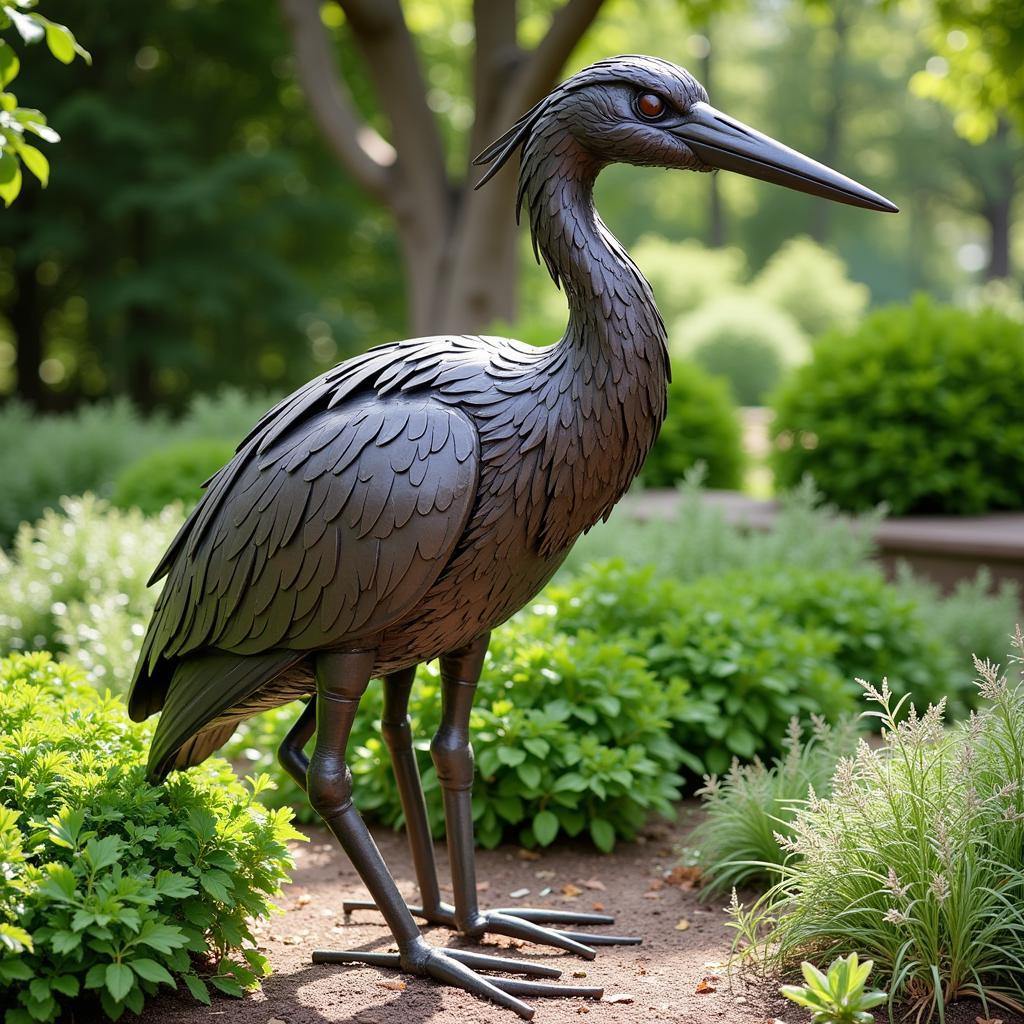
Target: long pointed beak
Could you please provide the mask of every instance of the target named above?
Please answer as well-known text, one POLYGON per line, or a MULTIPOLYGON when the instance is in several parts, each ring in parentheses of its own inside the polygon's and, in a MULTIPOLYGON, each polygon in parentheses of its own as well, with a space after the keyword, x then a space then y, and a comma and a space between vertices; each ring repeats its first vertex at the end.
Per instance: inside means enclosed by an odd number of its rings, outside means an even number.
POLYGON ((888 200, 857 182, 793 150, 702 102, 691 105, 688 120, 671 130, 688 145, 701 161, 710 166, 734 171, 838 202, 877 211, 896 213, 899 209, 888 200))

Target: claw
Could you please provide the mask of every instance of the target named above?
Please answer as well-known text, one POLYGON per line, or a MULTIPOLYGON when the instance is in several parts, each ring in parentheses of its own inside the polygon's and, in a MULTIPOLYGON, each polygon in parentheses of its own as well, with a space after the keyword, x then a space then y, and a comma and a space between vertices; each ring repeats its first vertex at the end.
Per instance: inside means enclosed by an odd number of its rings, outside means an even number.
POLYGON ((609 925, 614 923, 614 917, 604 914, 584 913, 543 908, 512 908, 498 908, 493 912, 516 917, 539 924, 602 925, 609 925))
POLYGON ((557 934, 594 946, 615 945, 637 945, 642 944, 643 940, 641 936, 619 936, 602 933, 587 933, 558 930, 557 934))
POLYGON ((410 968, 409 960, 403 969, 401 954, 365 951, 333 951, 317 950, 312 955, 313 962, 320 964, 356 964, 410 971, 456 986, 514 1011, 525 1020, 533 1019, 534 1009, 516 996, 549 996, 600 999, 604 990, 598 987, 552 984, 532 979, 538 977, 558 977, 561 972, 555 968, 531 962, 477 953, 469 950, 427 947, 425 943, 420 945, 410 968), (477 971, 497 971, 525 974, 534 978, 522 979, 480 976, 477 971))
POLYGON ((488 955, 465 950, 448 948, 445 954, 458 960, 467 966, 473 969, 502 971, 510 973, 520 973, 537 977, 559 978, 562 973, 559 969, 538 963, 488 955))
POLYGON ((596 951, 588 946, 562 933, 532 923, 517 917, 513 917, 492 911, 486 914, 487 921, 486 932, 498 934, 546 945, 552 945, 578 955, 588 960, 593 960, 596 956, 596 951))
POLYGON ((574 986, 562 986, 548 983, 524 981, 516 979, 495 978, 492 983, 506 992, 517 995, 556 996, 601 999, 604 993, 603 987, 574 986))

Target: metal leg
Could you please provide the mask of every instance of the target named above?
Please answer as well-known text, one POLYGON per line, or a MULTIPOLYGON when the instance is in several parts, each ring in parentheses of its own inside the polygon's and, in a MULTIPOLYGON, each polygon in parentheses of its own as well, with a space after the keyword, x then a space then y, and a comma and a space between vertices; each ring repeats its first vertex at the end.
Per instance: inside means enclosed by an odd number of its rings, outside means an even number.
MULTIPOLYGON (((409 908, 414 915, 438 924, 450 924, 452 908, 442 904, 432 840, 408 715, 408 702, 416 671, 414 667, 387 675, 384 680, 384 709, 381 721, 382 733, 389 750, 406 824, 406 830, 420 892, 421 906, 409 908)), ((371 901, 346 901, 343 908, 346 914, 358 909, 375 909, 371 901)))
MULTIPOLYGON (((343 847, 383 915, 399 949, 395 954, 354 951, 314 951, 314 963, 356 963, 392 967, 459 987, 517 1012, 523 1019, 531 1019, 535 1011, 515 995, 584 995, 600 998, 602 989, 561 988, 536 982, 489 979, 477 974, 474 968, 537 974, 532 965, 499 958, 487 962, 478 954, 467 956, 432 947, 423 939, 375 843, 352 802, 352 777, 344 756, 358 704, 367 687, 374 664, 374 651, 324 653, 317 658, 316 744, 308 767, 307 786, 310 802, 343 847)), ((291 733, 300 738, 303 732, 297 724, 291 733)))
POLYGON ((306 704, 301 714, 284 739, 278 749, 278 759, 280 764, 302 789, 306 791, 306 775, 308 770, 309 760, 303 750, 315 730, 316 724, 316 699, 314 695, 306 704))
POLYGON ((490 636, 486 634, 462 650, 444 656, 440 659, 442 680, 442 722, 430 746, 438 777, 443 791, 455 906, 455 925, 465 935, 476 939, 488 932, 558 947, 592 960, 596 954, 587 942, 638 944, 639 938, 582 934, 542 927, 543 922, 566 924, 609 924, 614 920, 609 916, 540 909, 514 908, 481 912, 478 905, 475 870, 475 849, 472 812, 473 756, 469 735, 469 720, 475 691, 490 636))

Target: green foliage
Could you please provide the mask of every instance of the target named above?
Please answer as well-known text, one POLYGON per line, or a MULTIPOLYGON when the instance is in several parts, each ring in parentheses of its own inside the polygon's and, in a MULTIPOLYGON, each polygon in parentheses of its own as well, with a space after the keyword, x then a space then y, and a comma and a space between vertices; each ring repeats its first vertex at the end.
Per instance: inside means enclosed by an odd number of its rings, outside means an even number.
POLYGON ((796 812, 792 838, 781 841, 788 853, 777 883, 750 911, 736 906, 736 922, 748 940, 768 928, 746 954, 763 954, 775 966, 791 964, 809 953, 822 958, 870 948, 893 1001, 905 1001, 921 1021, 943 1013, 951 1001, 971 996, 982 1000, 986 1018, 996 1006, 1019 1012, 1024 1004, 1024 753, 1024 687, 1017 672, 1024 659, 1024 639, 1018 631, 1011 656, 1013 682, 990 663, 976 663, 984 709, 955 729, 944 726, 942 706, 932 706, 921 716, 907 709, 906 698, 897 701, 886 686, 863 685, 883 730, 884 743, 878 750, 862 743, 855 756, 839 762, 828 800, 813 796, 796 812))
POLYGON ((721 510, 705 500, 702 490, 703 472, 689 473, 679 491, 677 507, 668 519, 632 520, 628 503, 615 512, 607 523, 600 524, 578 541, 565 563, 564 573, 578 573, 588 562, 615 559, 635 562, 637 552, 645 552, 656 574, 684 582, 737 569, 754 573, 771 572, 782 566, 837 570, 856 569, 873 555, 872 531, 880 518, 876 511, 859 517, 838 518, 834 507, 825 504, 809 479, 779 496, 779 509, 770 529, 760 530, 729 522, 721 510))
POLYGON ((162 985, 185 983, 196 999, 209 1002, 208 983, 227 994, 240 995, 269 971, 265 958, 256 950, 250 921, 268 914, 291 861, 285 843, 298 838, 287 811, 266 811, 255 799, 269 783, 263 778, 243 787, 224 761, 207 762, 203 769, 177 774, 158 788, 145 780, 145 753, 151 729, 131 724, 121 700, 98 693, 75 667, 55 664, 46 653, 0 660, 0 860, 6 865, 0 884, 0 927, 4 936, 0 980, 13 1006, 5 1016, 7 1024, 57 1021, 65 1012, 98 1003, 105 1016, 115 1020, 127 1010, 137 1014, 162 985))
POLYGON ((631 248, 631 255, 651 284, 659 307, 667 323, 672 323, 725 293, 732 293, 745 281, 747 274, 746 257, 741 249, 734 247, 710 248, 693 239, 674 242, 659 234, 648 234, 639 238, 631 248))
POLYGON ((939 306, 920 296, 912 305, 879 311, 852 333, 827 335, 815 348, 812 361, 789 379, 775 399, 775 474, 780 487, 791 487, 808 472, 828 499, 847 509, 864 509, 884 501, 893 514, 922 513, 975 514, 997 509, 1020 509, 1024 503, 1024 423, 1017 413, 1024 386, 1024 326, 989 310, 974 314, 939 306))
POLYGON ((156 514, 168 505, 181 502, 188 511, 202 495, 202 484, 230 460, 236 451, 233 442, 213 439, 200 439, 181 443, 157 450, 126 467, 116 480, 112 500, 114 505, 123 509, 137 508, 146 514, 156 514))
POLYGON ((781 994, 796 1004, 812 1010, 811 1024, 874 1024, 875 1018, 870 1010, 886 1001, 888 995, 881 990, 865 991, 865 985, 874 965, 870 959, 859 965, 856 952, 851 952, 847 958, 836 958, 825 975, 806 960, 800 967, 806 983, 802 986, 787 985, 780 988, 781 994))
POLYGON ((171 507, 148 519, 137 511, 115 510, 99 499, 89 496, 63 500, 60 511, 48 511, 35 525, 23 524, 10 554, 0 551, 0 653, 43 648, 67 653, 86 668, 93 679, 117 692, 126 686, 159 588, 147 589, 146 581, 181 522, 182 509, 171 507))
MULTIPOLYGON (((617 836, 632 838, 652 811, 670 816, 682 781, 676 771, 684 755, 668 734, 672 722, 696 713, 680 681, 666 685, 647 670, 643 659, 618 640, 585 633, 572 637, 562 634, 546 610, 526 610, 494 634, 470 721, 478 775, 473 795, 477 842, 489 847, 512 835, 525 845, 549 845, 559 834, 588 835, 600 849, 611 850, 617 836)), ((387 824, 399 825, 401 810, 379 724, 383 698, 377 684, 364 697, 350 744, 355 800, 362 811, 387 824)), ((409 708, 431 825, 436 836, 444 834, 441 793, 427 749, 440 721, 440 682, 436 665, 422 666, 409 708)), ((273 770, 273 751, 299 712, 296 704, 245 724, 226 749, 230 757, 247 761, 256 770, 273 770)), ((283 782, 277 799, 305 802, 297 787, 283 782)))
POLYGON ((47 508, 56 506, 61 496, 91 490, 108 495, 114 479, 123 467, 160 443, 166 424, 159 420, 144 420, 126 400, 83 407, 71 415, 38 415, 16 402, 0 408, 0 436, 4 437, 0 451, 0 477, 5 482, 0 490, 0 545, 11 538, 21 522, 34 520, 47 508))
POLYGON ((742 425, 725 383, 710 376, 698 366, 677 361, 673 364, 673 377, 668 389, 668 411, 658 439, 643 467, 642 480, 649 487, 673 487, 699 462, 706 467, 705 485, 717 488, 738 488, 741 483, 744 457, 742 447, 742 425))
POLYGON ((791 317, 808 338, 815 339, 829 329, 853 329, 863 316, 869 301, 869 289, 861 283, 850 280, 845 263, 834 251, 805 236, 799 236, 785 241, 751 282, 754 293, 791 317))
POLYGON ((688 356, 712 374, 724 377, 729 381, 736 401, 742 405, 762 405, 766 395, 776 387, 786 372, 806 359, 808 349, 806 337, 791 316, 754 294, 736 291, 712 300, 675 323, 670 334, 674 351, 688 356))
POLYGON ((91 56, 80 45, 67 27, 50 20, 34 10, 38 0, 12 0, 11 4, 0 8, 0 197, 8 207, 20 193, 23 179, 20 165, 24 165, 45 188, 49 178, 49 163, 47 157, 34 145, 25 140, 26 132, 48 143, 59 141, 59 135, 47 125, 47 119, 40 110, 20 107, 16 96, 7 88, 20 72, 20 59, 8 40, 17 36, 25 44, 37 43, 44 39, 52 55, 65 65, 71 63, 77 55, 91 64, 91 56))
POLYGON ((84 406, 70 414, 38 415, 16 401, 0 408, 0 479, 5 480, 0 492, 0 545, 9 541, 20 523, 35 520, 47 507, 56 507, 62 495, 90 492, 109 498, 121 473, 140 458, 171 444, 214 439, 238 443, 274 402, 268 394, 249 396, 235 389, 223 389, 215 394, 195 396, 182 419, 172 423, 162 415, 143 417, 127 400, 84 406))
POLYGON ((798 807, 804 805, 810 790, 819 796, 829 796, 833 773, 839 760, 853 753, 858 733, 853 718, 843 718, 835 728, 816 717, 809 735, 805 738, 799 722, 793 719, 786 737, 784 755, 774 760, 769 768, 759 758, 745 764, 735 760, 725 777, 707 776, 700 794, 706 816, 691 836, 686 856, 701 865, 706 883, 703 894, 709 896, 734 888, 772 879, 772 873, 789 855, 778 845, 777 835, 793 840, 792 822, 798 807))
POLYGON ((956 113, 954 124, 959 133, 976 143, 983 142, 998 131, 1000 120, 1009 117, 1024 131, 1024 86, 1021 82, 1020 69, 1024 61, 1024 14, 1018 4, 1010 2, 974 2, 965 4, 960 0, 933 0, 932 7, 937 20, 930 26, 930 40, 944 62, 934 69, 931 65, 914 75, 910 85, 919 95, 940 100, 956 113))

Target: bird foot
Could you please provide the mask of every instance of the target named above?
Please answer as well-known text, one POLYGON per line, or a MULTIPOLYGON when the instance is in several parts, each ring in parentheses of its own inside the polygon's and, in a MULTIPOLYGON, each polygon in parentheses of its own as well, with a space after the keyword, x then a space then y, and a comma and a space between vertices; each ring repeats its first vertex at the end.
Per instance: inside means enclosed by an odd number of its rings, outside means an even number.
POLYGON ((481 976, 478 971, 517 973, 533 977, 557 978, 562 973, 557 969, 527 961, 486 955, 465 950, 432 947, 422 940, 404 953, 389 953, 354 951, 313 951, 312 962, 318 964, 360 964, 396 969, 458 987, 513 1010, 523 1019, 530 1020, 535 1010, 517 996, 551 996, 601 999, 604 988, 552 984, 533 980, 481 976))
MULTIPOLYGON (((591 947, 598 945, 633 945, 642 943, 641 937, 609 935, 600 933, 579 932, 544 926, 549 925, 606 925, 614 923, 614 918, 607 915, 542 908, 503 908, 480 912, 469 927, 460 927, 456 920, 455 907, 442 903, 435 908, 408 906, 411 914, 428 922, 457 930, 468 938, 479 939, 485 934, 502 935, 539 944, 552 946, 574 953, 588 960, 593 960, 597 952, 591 947)), ((377 909, 373 901, 345 901, 343 910, 346 916, 356 910, 377 909)))

